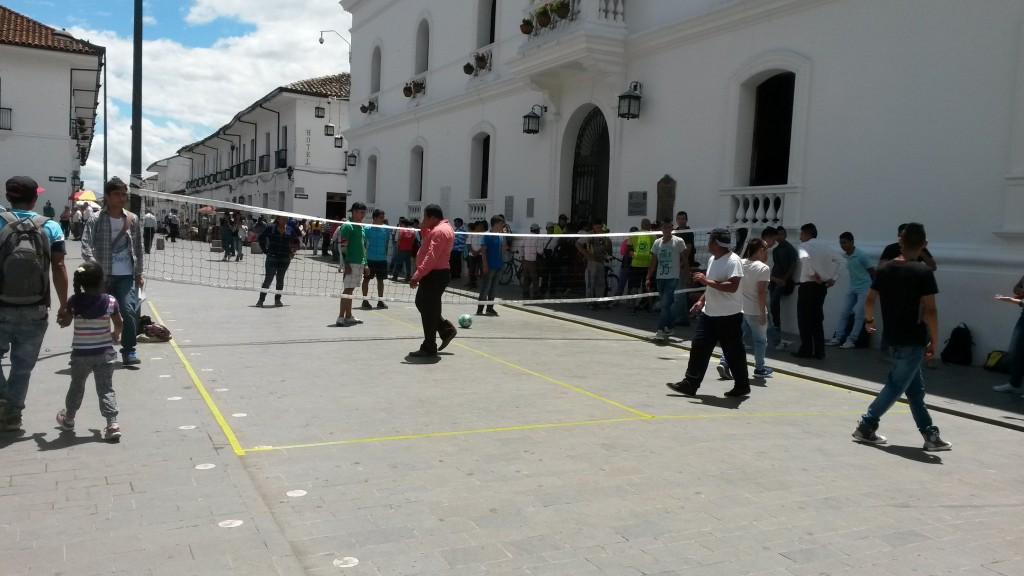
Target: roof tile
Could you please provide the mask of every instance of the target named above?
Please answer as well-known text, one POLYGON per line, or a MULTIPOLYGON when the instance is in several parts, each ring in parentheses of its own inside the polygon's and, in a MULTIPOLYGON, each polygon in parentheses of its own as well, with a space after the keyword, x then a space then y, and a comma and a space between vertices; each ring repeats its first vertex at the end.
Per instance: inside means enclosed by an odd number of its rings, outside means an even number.
POLYGON ((29 18, 6 7, 0 6, 0 44, 12 45, 82 54, 100 54, 103 49, 89 43, 75 39, 69 34, 63 31, 59 31, 29 18))
POLYGON ((299 81, 283 86, 284 89, 288 89, 317 94, 326 97, 332 97, 344 99, 348 99, 350 94, 350 76, 347 72, 342 74, 323 76, 299 81))

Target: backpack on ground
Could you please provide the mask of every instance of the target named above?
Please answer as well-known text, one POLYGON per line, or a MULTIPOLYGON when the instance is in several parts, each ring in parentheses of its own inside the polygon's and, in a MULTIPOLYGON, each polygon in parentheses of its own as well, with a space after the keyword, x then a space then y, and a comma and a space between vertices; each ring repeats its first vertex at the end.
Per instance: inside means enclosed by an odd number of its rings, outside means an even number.
POLYGON ((957 327, 954 328, 941 353, 941 358, 944 364, 956 364, 970 366, 972 362, 974 344, 971 332, 964 323, 960 323, 957 327))
POLYGON ((1009 374, 1011 371, 1011 355, 1006 352, 998 350, 994 350, 987 355, 985 363, 983 367, 985 370, 1009 374))
POLYGON ((43 216, 25 217, 20 218, 9 211, 0 214, 6 224, 0 231, 0 301, 14 305, 32 305, 42 303, 49 305, 50 267, 50 241, 43 227, 49 218, 43 216))

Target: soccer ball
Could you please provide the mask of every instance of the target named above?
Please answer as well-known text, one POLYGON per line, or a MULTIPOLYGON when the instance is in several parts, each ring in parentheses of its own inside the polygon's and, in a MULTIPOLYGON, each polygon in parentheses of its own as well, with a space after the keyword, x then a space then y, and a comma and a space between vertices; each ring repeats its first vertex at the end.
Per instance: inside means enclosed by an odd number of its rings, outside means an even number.
POLYGON ((472 316, 468 314, 462 314, 458 319, 459 325, 464 328, 470 328, 472 324, 473 320, 472 316))

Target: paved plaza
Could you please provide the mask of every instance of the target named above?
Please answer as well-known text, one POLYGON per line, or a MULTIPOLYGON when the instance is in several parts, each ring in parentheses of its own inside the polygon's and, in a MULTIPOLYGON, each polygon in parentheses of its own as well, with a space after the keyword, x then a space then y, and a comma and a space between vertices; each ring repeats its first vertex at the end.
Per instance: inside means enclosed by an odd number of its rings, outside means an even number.
MULTIPOLYGON (((987 391, 1001 377, 965 367, 925 371, 926 381, 950 392, 929 399, 948 413, 932 413, 954 451, 927 454, 905 405, 898 405, 881 423, 888 447, 854 444, 850 435, 871 397, 886 369, 872 351, 835 351, 825 363, 803 366, 775 357, 769 363, 785 372, 755 383, 750 398, 723 399, 732 383, 719 381, 713 368, 696 398, 677 396, 663 385, 680 379, 687 362, 686 333, 671 346, 658 346, 638 337, 651 331, 617 321, 616 312, 580 314, 582 306, 561 306, 534 312, 499 306, 500 318, 478 317, 433 364, 410 363, 404 356, 420 344, 418 316, 411 304, 394 303, 389 311, 355 312, 365 324, 346 328, 333 327, 338 302, 318 297, 287 297, 283 308, 254 308, 254 293, 152 282, 145 312, 172 328, 175 342, 141 344, 142 368, 114 373, 124 437, 119 445, 104 444, 94 392, 89 390, 74 433, 60 433, 53 421, 67 388, 71 332, 51 326, 30 388, 24 433, 0 435, 0 575, 154 575, 641 575, 1024 575, 1024 445, 1020 442, 1024 399, 987 391)), ((475 305, 447 307, 451 319, 475 305)))

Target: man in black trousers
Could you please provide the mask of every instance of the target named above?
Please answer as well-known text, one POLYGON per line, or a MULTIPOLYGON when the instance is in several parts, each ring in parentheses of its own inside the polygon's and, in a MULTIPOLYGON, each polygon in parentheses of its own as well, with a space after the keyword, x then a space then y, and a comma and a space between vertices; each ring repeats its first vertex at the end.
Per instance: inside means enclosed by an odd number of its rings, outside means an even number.
POLYGON ((417 289, 415 304, 421 315, 424 337, 424 341, 419 349, 410 353, 408 357, 421 358, 437 357, 439 351, 444 349, 456 335, 457 331, 453 325, 442 317, 442 296, 450 280, 450 255, 453 248, 455 236, 451 225, 444 217, 441 207, 435 204, 424 207, 421 231, 421 245, 416 256, 416 269, 410 280, 410 287, 417 289), (437 345, 436 337, 439 332, 441 337, 441 346, 437 345))
POLYGON ((828 288, 835 284, 844 261, 835 250, 817 239, 818 233, 815 224, 809 223, 802 226, 800 230, 801 243, 797 250, 800 264, 797 308, 798 328, 801 341, 799 350, 791 354, 795 357, 821 359, 825 357, 824 316, 823 308, 828 288))

